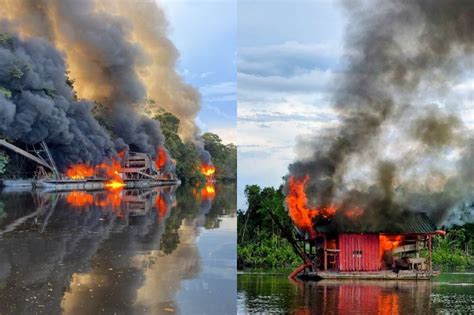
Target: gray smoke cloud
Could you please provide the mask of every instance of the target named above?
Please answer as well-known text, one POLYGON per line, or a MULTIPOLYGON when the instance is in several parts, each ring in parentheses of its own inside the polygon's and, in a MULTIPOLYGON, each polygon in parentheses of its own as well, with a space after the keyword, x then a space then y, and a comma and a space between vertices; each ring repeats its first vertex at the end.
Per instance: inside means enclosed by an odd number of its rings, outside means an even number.
POLYGON ((182 81, 175 68, 178 52, 167 36, 168 24, 163 12, 156 2, 150 1, 38 0, 26 0, 22 1, 0 0, 0 14, 16 26, 21 35, 29 37, 41 36, 52 42, 66 57, 66 62, 79 97, 96 101, 107 106, 109 110, 106 114, 112 121, 112 131, 134 150, 155 154, 156 148, 164 142, 158 122, 141 114, 147 97, 155 100, 159 104, 145 110, 152 116, 158 112, 158 105, 178 116, 183 124, 180 133, 185 139, 192 139, 197 142, 198 129, 194 121, 200 109, 199 93, 193 88, 182 81))
POLYGON ((0 32, 0 135, 11 140, 20 141, 27 144, 34 144, 44 140, 48 143, 59 167, 63 167, 71 163, 88 161, 94 163, 99 163, 115 154, 114 145, 108 134, 98 123, 91 114, 92 103, 85 101, 76 101, 73 96, 73 92, 66 82, 66 70, 62 55, 46 41, 41 39, 22 40, 11 33, 0 32))
POLYGON ((363 219, 370 225, 385 225, 400 217, 405 211, 426 211, 434 222, 440 224, 446 217, 447 211, 468 196, 473 187, 474 143, 473 133, 463 125, 458 109, 461 104, 454 104, 449 97, 452 85, 466 78, 465 66, 471 64, 474 45, 474 5, 472 1, 398 0, 393 1, 346 1, 343 6, 348 16, 348 25, 346 33, 346 68, 342 80, 338 82, 333 101, 334 107, 340 114, 341 124, 334 133, 322 133, 298 150, 312 151, 311 157, 297 161, 289 166, 289 176, 302 177, 307 174, 310 178, 305 188, 311 204, 318 206, 339 205, 341 214, 355 207, 364 209, 363 219))

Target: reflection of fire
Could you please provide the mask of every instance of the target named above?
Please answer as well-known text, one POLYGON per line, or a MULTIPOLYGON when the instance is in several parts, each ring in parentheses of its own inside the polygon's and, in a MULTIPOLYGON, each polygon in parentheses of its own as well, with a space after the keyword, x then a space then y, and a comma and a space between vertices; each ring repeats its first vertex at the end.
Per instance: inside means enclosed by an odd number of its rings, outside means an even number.
POLYGON ((155 164, 157 168, 161 170, 166 164, 168 160, 168 155, 166 151, 163 147, 164 146, 159 146, 157 150, 155 161, 155 164))
POLYGON ((213 200, 215 197, 216 192, 215 191, 214 183, 212 182, 207 182, 205 187, 201 189, 201 197, 202 199, 213 200))
POLYGON ((67 194, 66 199, 67 203, 73 206, 77 207, 81 207, 95 205, 101 207, 106 207, 111 206, 115 208, 120 206, 122 199, 121 189, 115 189, 113 190, 107 190, 94 196, 93 194, 87 192, 81 191, 72 191, 67 194))
POLYGON ((83 179, 87 177, 92 177, 94 174, 94 168, 86 164, 80 163, 79 164, 75 164, 69 167, 66 172, 66 176, 73 179, 83 179))
POLYGON ((387 315, 392 314, 399 314, 399 298, 398 294, 394 293, 381 293, 378 297, 378 310, 377 314, 387 315))
POLYGON ((300 230, 305 231, 309 234, 311 238, 316 237, 316 232, 313 227, 313 219, 318 216, 325 218, 332 217, 336 211, 335 207, 331 206, 326 208, 309 208, 307 204, 308 202, 307 196, 304 190, 305 185, 309 178, 306 176, 301 180, 295 179, 292 175, 288 182, 289 186, 286 198, 286 203, 288 207, 289 214, 294 223, 300 230))
POLYGON ((165 217, 168 211, 168 206, 164 197, 161 194, 157 196, 155 202, 155 207, 159 218, 161 219, 165 217))
POLYGON ((71 191, 66 197, 67 204, 68 203, 76 207, 81 207, 91 205, 93 204, 93 195, 86 192, 80 191, 71 191))
POLYGON ((395 249, 400 246, 401 242, 404 240, 404 236, 400 235, 379 235, 380 248, 380 252, 381 262, 383 259, 384 253, 388 251, 391 251, 395 249))
POLYGON ((215 173, 216 169, 214 165, 210 164, 208 164, 202 163, 200 167, 200 172, 207 177, 212 177, 215 173))

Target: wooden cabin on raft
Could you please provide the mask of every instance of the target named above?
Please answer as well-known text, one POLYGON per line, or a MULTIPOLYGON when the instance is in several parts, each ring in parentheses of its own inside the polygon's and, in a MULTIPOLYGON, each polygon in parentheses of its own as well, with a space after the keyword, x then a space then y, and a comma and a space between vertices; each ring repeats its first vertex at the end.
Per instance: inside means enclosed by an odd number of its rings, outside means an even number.
POLYGON ((305 257, 306 263, 293 272, 293 276, 298 275, 302 278, 345 279, 428 279, 440 273, 433 270, 432 261, 432 237, 437 234, 442 234, 424 213, 405 212, 402 220, 381 224, 356 224, 353 219, 351 224, 345 224, 337 220, 327 220, 314 223, 315 232, 312 237, 302 233, 299 241, 305 257))

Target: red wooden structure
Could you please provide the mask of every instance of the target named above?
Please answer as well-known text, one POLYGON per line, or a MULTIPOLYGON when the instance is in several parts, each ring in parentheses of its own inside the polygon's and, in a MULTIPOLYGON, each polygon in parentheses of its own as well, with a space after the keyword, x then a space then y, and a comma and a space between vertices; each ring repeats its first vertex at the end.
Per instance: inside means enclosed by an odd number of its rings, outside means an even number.
POLYGON ((339 254, 339 259, 338 263, 339 271, 375 271, 380 269, 379 238, 378 234, 347 234, 339 234, 338 238, 339 254))

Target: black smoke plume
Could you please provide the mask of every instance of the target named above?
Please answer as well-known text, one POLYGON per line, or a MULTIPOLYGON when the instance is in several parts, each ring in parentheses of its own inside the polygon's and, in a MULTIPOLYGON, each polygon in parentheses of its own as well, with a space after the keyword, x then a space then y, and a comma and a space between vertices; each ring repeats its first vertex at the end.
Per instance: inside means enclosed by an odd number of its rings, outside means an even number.
POLYGON ((342 213, 355 207, 363 208, 366 224, 384 226, 397 219, 406 211, 420 211, 428 213, 432 220, 439 225, 446 217, 447 211, 468 196, 474 185, 474 135, 463 123, 457 108, 462 107, 450 93, 454 85, 467 79, 466 66, 471 67, 474 48, 474 3, 470 1, 420 0, 397 0, 393 1, 348 1, 343 3, 348 17, 346 37, 346 67, 334 94, 333 104, 341 119, 336 132, 322 132, 310 146, 306 145, 301 150, 312 152, 310 157, 299 160, 289 166, 289 176, 301 177, 307 174, 310 179, 305 187, 311 204, 319 206, 337 205, 342 213))
POLYGON ((106 158, 115 155, 114 144, 107 133, 94 118, 91 113, 92 103, 85 101, 75 101, 71 87, 67 84, 66 70, 62 55, 46 41, 41 39, 22 40, 12 33, 0 32, 0 135, 11 140, 20 141, 27 144, 33 144, 43 141, 49 144, 58 165, 61 169, 71 163, 82 162, 100 163, 106 158))

